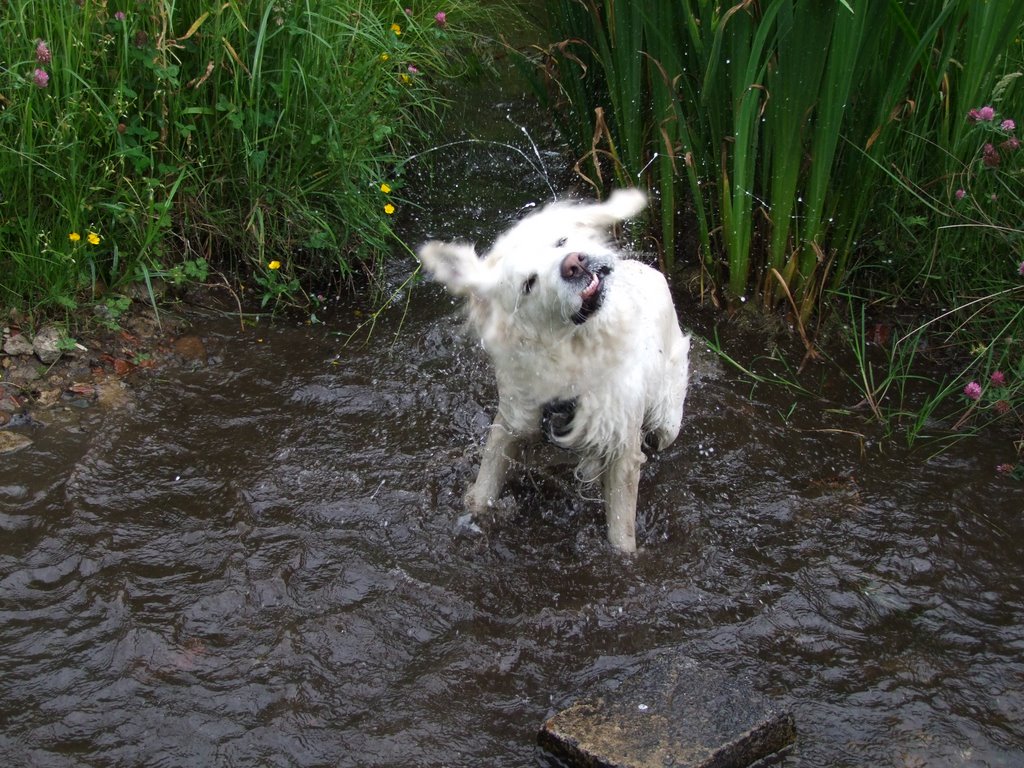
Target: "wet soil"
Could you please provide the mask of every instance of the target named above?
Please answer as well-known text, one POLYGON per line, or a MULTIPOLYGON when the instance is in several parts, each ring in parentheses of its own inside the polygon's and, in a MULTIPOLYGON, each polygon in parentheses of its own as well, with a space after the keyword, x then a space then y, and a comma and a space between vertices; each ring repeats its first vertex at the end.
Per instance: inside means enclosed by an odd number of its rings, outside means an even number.
POLYGON ((29 324, 15 314, 4 327, 0 345, 0 422, 0 428, 36 424, 46 421, 49 410, 62 408, 113 407, 122 404, 137 379, 168 366, 205 364, 205 352, 200 338, 189 334, 188 308, 166 304, 158 311, 147 305, 136 303, 115 321, 99 322, 91 314, 80 317, 73 325, 79 329, 71 332, 65 325, 46 324, 42 328, 64 338, 63 351, 40 355, 32 350, 33 337, 42 329, 30 329, 29 324))

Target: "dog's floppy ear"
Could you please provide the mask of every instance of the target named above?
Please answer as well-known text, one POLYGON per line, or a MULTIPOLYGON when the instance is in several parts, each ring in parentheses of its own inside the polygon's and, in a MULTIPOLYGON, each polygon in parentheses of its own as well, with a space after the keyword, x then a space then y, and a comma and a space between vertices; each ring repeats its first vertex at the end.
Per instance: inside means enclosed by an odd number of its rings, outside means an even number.
POLYGON ((580 224, 597 228, 607 228, 620 221, 634 217, 646 206, 646 196, 640 189, 633 188, 629 189, 620 189, 613 192, 605 202, 589 205, 583 205, 576 208, 574 212, 580 224))
POLYGON ((443 284, 453 294, 462 296, 468 293, 483 294, 492 284, 491 271, 478 256, 472 245, 457 243, 448 243, 434 240, 423 244, 418 250, 417 255, 421 263, 434 280, 443 284))

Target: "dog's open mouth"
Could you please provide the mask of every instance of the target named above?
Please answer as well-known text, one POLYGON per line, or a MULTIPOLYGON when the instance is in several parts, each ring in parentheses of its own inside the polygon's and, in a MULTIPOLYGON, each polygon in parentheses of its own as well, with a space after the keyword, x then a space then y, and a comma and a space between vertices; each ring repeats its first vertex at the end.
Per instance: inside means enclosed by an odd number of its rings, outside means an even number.
POLYGON ((612 271, 611 267, 602 266, 591 272, 587 272, 590 276, 590 281, 580 293, 581 305, 579 309, 572 317, 573 322, 578 325, 584 322, 600 308, 604 297, 605 279, 612 271))

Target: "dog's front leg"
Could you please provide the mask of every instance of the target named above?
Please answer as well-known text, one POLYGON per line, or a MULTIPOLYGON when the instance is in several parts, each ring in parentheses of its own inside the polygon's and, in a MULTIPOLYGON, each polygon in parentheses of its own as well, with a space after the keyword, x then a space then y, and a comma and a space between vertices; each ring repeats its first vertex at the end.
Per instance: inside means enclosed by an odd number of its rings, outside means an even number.
POLYGON ((464 496, 464 503, 468 511, 474 514, 484 512, 499 498, 512 462, 516 460, 521 448, 522 440, 516 436, 499 413, 492 424, 483 452, 480 469, 473 485, 464 496))
POLYGON ((638 430, 636 440, 628 445, 609 461, 602 478, 609 542, 616 549, 626 553, 636 552, 635 525, 637 498, 641 466, 644 462, 645 458, 640 448, 640 436, 638 430))

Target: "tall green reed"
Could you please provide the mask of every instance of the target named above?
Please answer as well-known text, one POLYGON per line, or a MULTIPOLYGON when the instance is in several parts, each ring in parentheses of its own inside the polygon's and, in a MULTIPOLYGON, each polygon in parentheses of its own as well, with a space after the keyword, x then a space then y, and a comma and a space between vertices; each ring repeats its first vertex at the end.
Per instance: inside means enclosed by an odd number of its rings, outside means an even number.
POLYGON ((723 4, 709 0, 662 0, 646 3, 582 0, 552 0, 550 8, 561 43, 549 49, 561 84, 584 83, 563 90, 572 100, 571 116, 582 125, 569 133, 579 153, 593 155, 600 144, 614 160, 618 180, 649 185, 658 195, 665 258, 670 266, 677 251, 677 212, 690 208, 689 225, 696 230, 699 261, 727 301, 758 294, 768 307, 794 296, 804 323, 819 305, 828 287, 841 284, 851 260, 877 224, 878 192, 890 163, 913 164, 901 172, 914 174, 934 160, 905 129, 911 124, 930 137, 945 120, 950 147, 958 142, 949 111, 977 103, 993 84, 992 68, 1021 26, 1024 10, 1020 4, 935 0, 906 4, 877 0, 777 0, 723 4), (603 124, 593 116, 603 109, 603 124))

